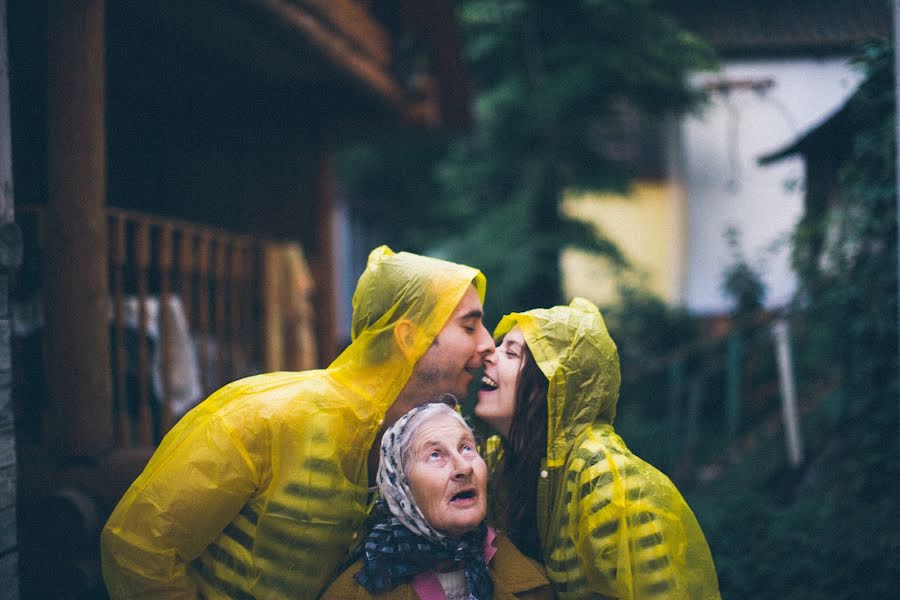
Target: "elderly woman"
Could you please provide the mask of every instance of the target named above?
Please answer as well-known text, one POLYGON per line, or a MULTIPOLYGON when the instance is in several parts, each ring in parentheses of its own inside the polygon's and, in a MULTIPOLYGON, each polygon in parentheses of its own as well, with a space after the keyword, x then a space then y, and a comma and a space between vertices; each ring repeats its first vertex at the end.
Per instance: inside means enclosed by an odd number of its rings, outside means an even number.
POLYGON ((474 411, 502 436, 501 450, 490 453, 493 483, 497 488, 495 513, 502 518, 513 542, 527 554, 542 561, 560 599, 588 598, 717 600, 719 596, 716 574, 707 543, 694 515, 672 482, 661 472, 632 453, 613 427, 620 382, 618 353, 596 305, 577 297, 570 305, 509 314, 496 327, 497 351, 486 360, 484 384, 474 411))
POLYGON ((539 565, 522 555, 509 540, 486 525, 486 465, 477 450, 472 432, 461 416, 446 404, 432 403, 415 408, 401 418, 383 434, 377 482, 381 497, 376 504, 372 529, 357 551, 361 558, 341 575, 325 592, 323 599, 374 598, 436 600, 535 600, 554 597, 539 565))

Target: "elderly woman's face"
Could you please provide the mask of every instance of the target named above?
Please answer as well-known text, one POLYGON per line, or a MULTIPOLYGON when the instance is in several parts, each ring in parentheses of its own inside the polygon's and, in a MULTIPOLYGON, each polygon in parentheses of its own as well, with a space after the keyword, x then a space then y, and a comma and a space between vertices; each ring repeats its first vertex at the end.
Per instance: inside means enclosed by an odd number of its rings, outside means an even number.
POLYGON ((411 492, 423 515, 434 529, 451 537, 458 537, 478 526, 485 519, 487 469, 484 461, 476 450, 475 442, 469 429, 450 415, 438 415, 419 426, 405 462, 411 492))

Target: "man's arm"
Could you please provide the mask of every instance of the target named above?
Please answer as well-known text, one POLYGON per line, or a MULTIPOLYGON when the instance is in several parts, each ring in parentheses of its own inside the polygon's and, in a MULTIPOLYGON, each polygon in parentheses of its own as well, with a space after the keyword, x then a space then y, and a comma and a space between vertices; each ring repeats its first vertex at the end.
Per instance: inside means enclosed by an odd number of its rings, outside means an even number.
POLYGON ((132 485, 117 506, 102 532, 101 541, 103 576, 112 599, 141 598, 193 599, 197 597, 195 584, 187 574, 187 564, 202 552, 234 518, 256 491, 259 481, 257 468, 237 432, 217 417, 202 415, 192 419, 189 415, 178 424, 159 448, 142 474, 132 485))

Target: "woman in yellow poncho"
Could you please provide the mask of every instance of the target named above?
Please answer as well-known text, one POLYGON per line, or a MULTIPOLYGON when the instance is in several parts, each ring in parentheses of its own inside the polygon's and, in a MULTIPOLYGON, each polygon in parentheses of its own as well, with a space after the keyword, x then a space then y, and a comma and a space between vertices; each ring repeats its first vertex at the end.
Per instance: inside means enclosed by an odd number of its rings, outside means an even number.
POLYGON ((672 482, 662 473, 630 452, 613 427, 620 382, 618 352, 595 305, 578 297, 570 305, 510 314, 503 318, 493 334, 500 342, 494 355, 487 360, 484 383, 474 413, 500 433, 502 443, 489 439, 488 455, 493 446, 492 498, 497 499, 495 523, 503 523, 518 548, 543 562, 559 598, 684 599, 719 599, 717 578, 708 546, 694 515, 672 482))

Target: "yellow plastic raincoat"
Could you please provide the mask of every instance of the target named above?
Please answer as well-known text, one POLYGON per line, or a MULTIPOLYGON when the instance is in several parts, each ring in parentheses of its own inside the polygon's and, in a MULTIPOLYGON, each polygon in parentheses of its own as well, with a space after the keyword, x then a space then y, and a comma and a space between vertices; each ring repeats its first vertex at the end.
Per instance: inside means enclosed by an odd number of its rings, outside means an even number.
POLYGON ((715 570, 706 540, 694 515, 672 482, 662 473, 630 452, 613 428, 620 383, 619 355, 596 305, 578 297, 569 305, 504 316, 493 334, 497 340, 518 324, 536 363, 549 380, 548 399, 548 449, 537 491, 538 527, 546 570, 560 599, 611 597, 631 600, 656 599, 706 600, 720 598, 715 570))
POLYGON ((406 253, 395 254, 386 245, 373 251, 355 292, 351 345, 325 370, 263 374, 238 381, 221 388, 188 414, 167 435, 145 469, 122 498, 102 532, 103 575, 112 598, 302 599, 317 597, 347 554, 367 513, 367 456, 386 412, 408 380, 414 366, 450 316, 471 284, 484 298, 485 276, 469 267, 406 253), (394 324, 405 319, 416 325, 409 352, 400 353, 394 341, 394 324))

